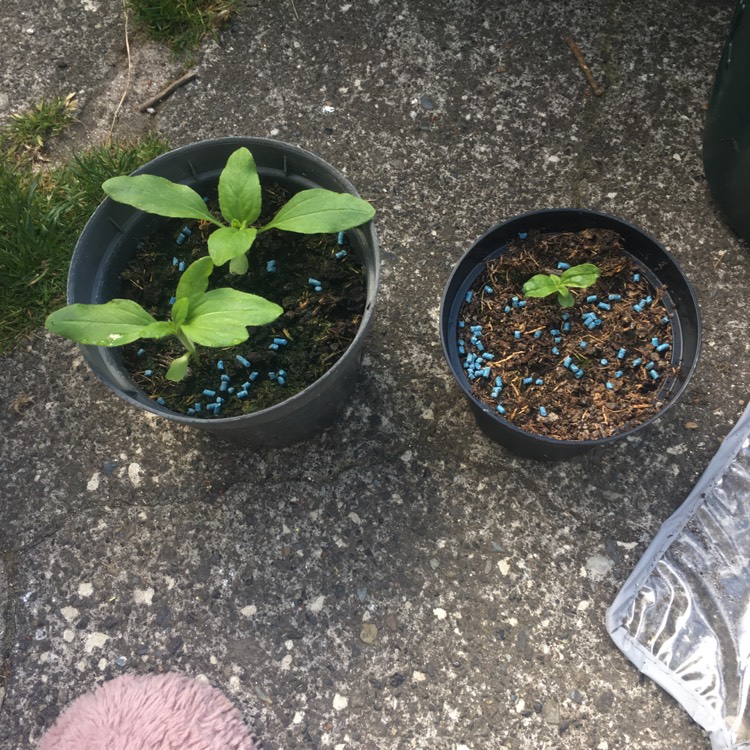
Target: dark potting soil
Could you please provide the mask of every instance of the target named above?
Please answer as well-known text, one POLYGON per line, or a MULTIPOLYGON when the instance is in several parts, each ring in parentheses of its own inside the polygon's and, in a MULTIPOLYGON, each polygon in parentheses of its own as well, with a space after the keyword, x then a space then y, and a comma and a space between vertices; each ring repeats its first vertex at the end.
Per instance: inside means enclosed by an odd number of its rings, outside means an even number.
POLYGON ((662 300, 662 289, 654 288, 637 262, 623 251, 622 238, 612 230, 590 229, 574 233, 530 233, 509 244, 506 252, 490 262, 471 287, 470 300, 461 306, 457 335, 464 371, 476 396, 522 430, 562 440, 593 440, 630 430, 664 407, 676 369, 671 361, 673 352, 671 320, 662 300), (592 287, 571 290, 576 300, 573 308, 560 307, 556 294, 545 298, 524 298, 521 287, 535 274, 563 273, 557 263, 575 265, 594 262, 602 274, 592 287), (584 316, 593 312, 595 323, 591 330, 586 326, 584 316))
MULTIPOLYGON (((341 246, 336 235, 306 235, 270 230, 259 235, 248 253, 249 271, 243 275, 230 274, 228 263, 213 271, 208 288, 229 287, 261 296, 280 305, 285 312, 271 325, 250 328, 248 341, 230 348, 197 347, 200 359, 191 358, 189 373, 183 381, 175 383, 164 377, 171 361, 186 351, 174 336, 156 340, 142 340, 122 347, 123 361, 133 380, 148 396, 174 411, 210 419, 215 415, 205 407, 221 398, 220 418, 245 414, 278 404, 312 384, 338 360, 355 337, 364 311, 366 291, 363 265, 345 240, 341 246), (309 279, 320 280, 322 290, 317 292, 309 279), (274 338, 287 341, 273 350, 274 338), (275 261, 275 271, 268 271, 268 261, 275 261), (215 391, 215 396, 204 396, 204 390, 215 391), (343 250, 347 250, 345 257, 335 257, 343 250), (248 397, 239 397, 244 388, 248 397)), ((207 238, 215 226, 203 221, 165 220, 160 229, 142 240, 131 262, 122 274, 122 297, 136 300, 158 320, 169 319, 171 304, 181 273, 179 261, 187 265, 207 254, 207 238), (180 245, 175 242, 185 225, 191 232, 180 245)), ((267 223, 290 196, 277 185, 263 185, 263 210, 258 224, 267 223)), ((207 205, 218 216, 217 200, 213 195, 207 205)))

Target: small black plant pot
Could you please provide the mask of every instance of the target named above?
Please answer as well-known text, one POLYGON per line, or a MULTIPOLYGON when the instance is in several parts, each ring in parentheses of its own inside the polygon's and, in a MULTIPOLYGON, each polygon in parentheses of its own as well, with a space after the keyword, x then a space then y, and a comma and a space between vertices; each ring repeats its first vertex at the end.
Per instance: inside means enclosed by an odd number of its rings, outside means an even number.
POLYGON ((638 228, 616 217, 588 210, 572 209, 549 209, 530 212, 513 218, 492 228, 477 240, 456 266, 445 288, 440 313, 440 332, 444 354, 452 373, 467 399, 479 426, 486 435, 510 450, 525 457, 542 460, 564 460, 596 447, 620 440, 645 428, 677 402, 684 391, 697 365, 701 338, 701 325, 699 307, 693 288, 673 258, 658 242, 638 228), (522 234, 536 231, 550 233, 583 231, 587 229, 607 229, 616 231, 623 240, 624 249, 653 287, 661 291, 661 298, 671 321, 672 333, 671 364, 675 375, 664 381, 659 397, 666 403, 656 414, 636 425, 600 439, 561 440, 523 430, 499 414, 474 394, 458 350, 457 335, 459 316, 468 291, 485 269, 487 261, 500 257, 508 248, 508 244, 522 234))
MULTIPOLYGON (((276 405, 244 415, 224 418, 198 418, 175 412, 159 405, 134 384, 124 365, 118 349, 81 345, 82 354, 98 378, 121 398, 139 408, 182 424, 208 431, 223 439, 252 447, 282 447, 308 438, 331 424, 354 386, 365 339, 372 323, 379 280, 379 243, 374 226, 369 223, 347 231, 347 241, 364 266, 366 297, 362 319, 354 339, 344 353, 326 373, 305 389, 276 405)), ((215 188, 229 156, 240 147, 247 147, 253 155, 261 181, 274 182, 293 193, 304 189, 321 188, 359 195, 347 178, 319 157, 295 146, 263 138, 229 137, 190 144, 158 157, 135 172, 153 174, 187 185, 204 194, 215 188)), ((80 236, 71 260, 67 291, 69 303, 102 303, 119 296, 122 273, 134 255, 138 242, 155 230, 163 220, 106 198, 91 217, 80 236)))

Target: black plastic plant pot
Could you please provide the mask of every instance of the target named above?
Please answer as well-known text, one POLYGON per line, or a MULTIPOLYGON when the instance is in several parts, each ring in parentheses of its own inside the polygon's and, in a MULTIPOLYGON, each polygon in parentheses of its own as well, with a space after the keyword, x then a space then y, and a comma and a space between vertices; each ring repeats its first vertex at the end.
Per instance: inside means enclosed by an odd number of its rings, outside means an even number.
MULTIPOLYGON (((99 379, 125 401, 139 408, 182 424, 208 431, 223 439, 252 447, 282 447, 308 438, 331 424, 354 386, 365 339, 372 323, 379 280, 379 243, 372 221, 346 232, 352 251, 361 259, 365 270, 366 300, 361 323, 353 341, 337 362, 319 379, 302 391, 274 406, 244 415, 225 418, 198 418, 174 412, 154 402, 133 383, 116 348, 81 346, 84 357, 99 379)), ((217 187, 220 174, 232 152, 243 145, 250 150, 256 163, 261 182, 274 182, 293 192, 313 188, 322 188, 359 195, 353 185, 337 170, 317 156, 297 147, 269 139, 246 137, 229 137, 191 144, 158 157, 135 172, 158 175, 193 188, 202 194, 217 187)), ((70 265, 67 291, 69 303, 103 303, 120 295, 120 275, 134 255, 138 241, 154 230, 163 220, 106 198, 86 224, 75 248, 70 265)))
POLYGON ((468 400, 479 427, 488 437, 514 452, 525 457, 542 460, 564 460, 596 447, 613 443, 644 429, 676 403, 684 391, 697 365, 701 339, 700 311, 694 290, 672 256, 654 239, 638 228, 616 217, 588 210, 572 209, 550 209, 531 212, 515 217, 491 229, 477 240, 456 266, 445 288, 440 313, 440 332, 444 354, 453 375, 468 400), (487 261, 498 257, 505 252, 510 241, 529 231, 554 232, 577 232, 589 228, 613 229, 622 237, 625 251, 636 263, 654 288, 661 290, 663 301, 671 320, 673 341, 671 363, 675 368, 675 376, 665 383, 659 397, 666 402, 664 407, 650 418, 631 428, 603 438, 591 440, 560 440, 522 430, 499 414, 474 395, 458 352, 457 334, 460 311, 468 290, 485 268, 487 261))
POLYGON ((750 11, 745 0, 738 0, 729 34, 719 64, 706 118, 703 141, 704 168, 711 194, 736 232, 746 240, 750 240, 750 126, 750 99, 747 88, 747 82, 750 75, 750 11))

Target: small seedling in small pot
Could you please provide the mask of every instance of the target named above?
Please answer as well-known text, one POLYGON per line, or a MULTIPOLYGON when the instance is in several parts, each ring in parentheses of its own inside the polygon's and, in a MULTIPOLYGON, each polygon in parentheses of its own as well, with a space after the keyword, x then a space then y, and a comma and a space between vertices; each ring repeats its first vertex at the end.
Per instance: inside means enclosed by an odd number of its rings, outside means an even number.
POLYGON ((160 216, 206 221, 218 226, 208 237, 209 256, 201 257, 185 269, 178 284, 169 320, 159 321, 133 300, 115 299, 103 304, 72 304, 50 314, 45 325, 51 331, 83 344, 110 347, 121 346, 140 339, 154 339, 174 335, 185 347, 187 353, 173 360, 166 374, 167 379, 177 382, 185 378, 191 357, 199 359, 195 344, 211 347, 233 346, 248 339, 247 327, 265 325, 275 321, 283 311, 280 306, 257 295, 229 288, 207 289, 213 268, 229 262, 232 273, 243 274, 248 270, 247 253, 259 233, 274 229, 306 234, 333 233, 359 226, 373 217, 375 211, 367 202, 355 196, 322 189, 305 190, 296 194, 279 210, 271 221, 260 227, 249 226, 259 217, 261 209, 261 188, 253 157, 243 146, 231 154, 220 176, 218 189, 219 205, 225 224, 211 213, 202 197, 191 188, 154 175, 143 175, 111 178, 102 186, 111 199, 160 216))
POLYGON ((523 286, 523 293, 526 297, 541 298, 557 293, 557 299, 561 307, 572 307, 576 301, 570 290, 572 288, 587 288, 593 285, 601 275, 598 267, 591 263, 585 263, 565 269, 562 274, 538 274, 529 279, 523 286))

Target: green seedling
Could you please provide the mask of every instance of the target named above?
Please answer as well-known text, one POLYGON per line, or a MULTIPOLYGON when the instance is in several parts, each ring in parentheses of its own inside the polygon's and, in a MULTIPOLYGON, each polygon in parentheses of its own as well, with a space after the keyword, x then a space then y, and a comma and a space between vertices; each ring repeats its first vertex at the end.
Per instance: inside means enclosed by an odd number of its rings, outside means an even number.
POLYGON ((229 261, 231 273, 244 274, 248 269, 247 253, 259 233, 274 229, 304 234, 332 233, 359 226, 372 218, 375 212, 370 204, 354 195, 321 189, 304 190, 296 194, 282 207, 271 221, 260 227, 252 226, 261 213, 261 187, 255 163, 249 149, 242 147, 231 154, 220 176, 218 189, 219 207, 224 221, 218 219, 210 212, 201 196, 189 186, 174 183, 162 177, 151 175, 142 175, 112 178, 103 184, 103 189, 112 199, 151 213, 167 217, 204 220, 218 226, 208 237, 208 251, 215 265, 220 267, 229 261))
POLYGON ((526 281, 523 287, 523 293, 525 297, 542 298, 557 293, 559 304, 563 307, 570 307, 574 305, 575 301, 574 297, 570 291, 571 288, 587 288, 596 282, 601 273, 597 265, 586 263, 569 268, 559 275, 555 274, 537 274, 526 281))
POLYGON ((158 215, 175 218, 204 220, 218 226, 208 237, 209 254, 193 262, 180 277, 169 321, 159 321, 132 300, 115 299, 103 304, 72 304, 48 315, 45 325, 50 331, 83 344, 110 347, 122 346, 139 339, 154 339, 175 335, 185 347, 186 353, 172 362, 165 376, 170 380, 179 381, 186 377, 191 357, 199 358, 195 346, 222 347, 236 345, 248 339, 247 327, 270 324, 284 311, 281 307, 259 296, 228 288, 206 290, 214 267, 228 262, 233 273, 245 273, 248 269, 247 253, 259 233, 274 229, 306 234, 333 233, 357 226, 372 218, 374 210, 367 202, 355 196, 319 189, 306 190, 296 194, 280 209, 271 221, 260 227, 249 226, 259 218, 261 207, 261 187, 253 158, 249 150, 243 147, 231 154, 219 180, 219 207, 227 225, 213 216, 198 193, 191 188, 153 175, 114 177, 103 183, 103 189, 112 199, 158 215))
POLYGON ((219 288, 207 292, 208 284, 214 265, 210 257, 204 256, 191 264, 182 275, 178 284, 169 321, 158 321, 135 301, 117 298, 103 304, 72 304, 48 315, 46 326, 50 331, 83 344, 110 347, 125 345, 139 339, 157 339, 172 335, 176 336, 187 350, 185 354, 172 361, 165 376, 171 381, 181 381, 187 373, 190 358, 198 356, 195 344, 211 347, 222 347, 236 345, 248 339, 247 327, 270 324, 284 311, 281 307, 259 296, 228 288, 219 288))

